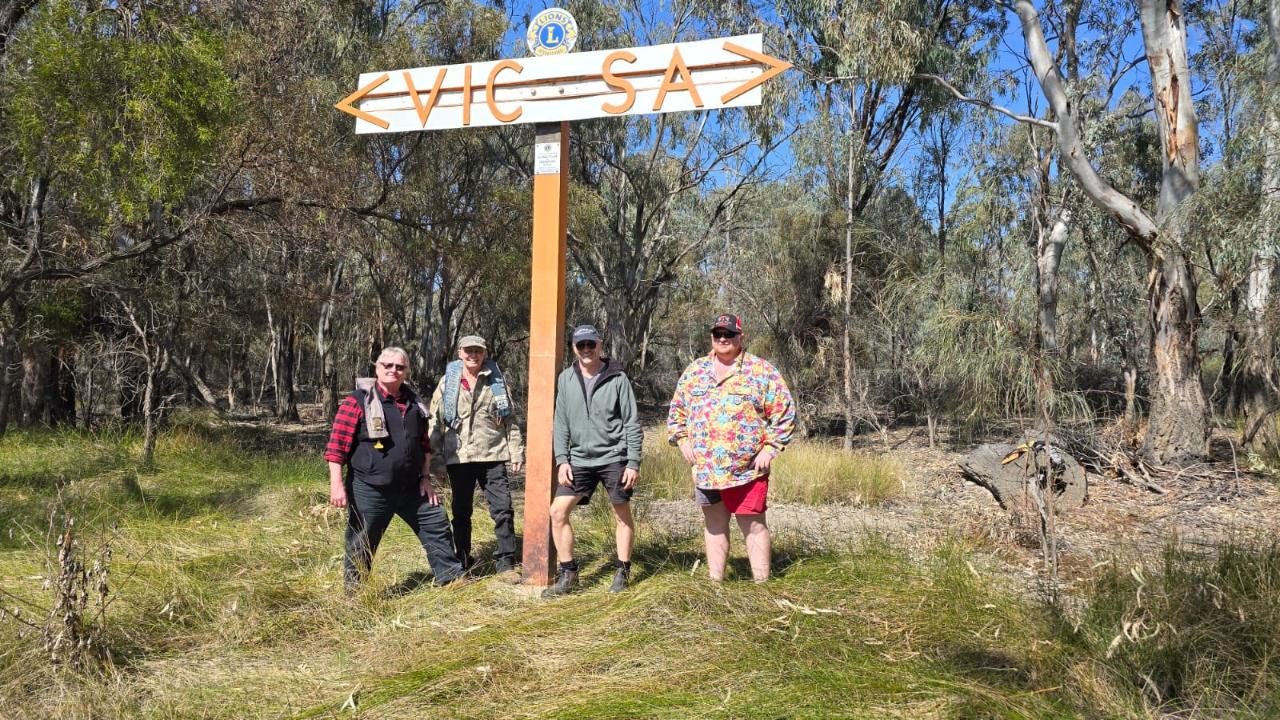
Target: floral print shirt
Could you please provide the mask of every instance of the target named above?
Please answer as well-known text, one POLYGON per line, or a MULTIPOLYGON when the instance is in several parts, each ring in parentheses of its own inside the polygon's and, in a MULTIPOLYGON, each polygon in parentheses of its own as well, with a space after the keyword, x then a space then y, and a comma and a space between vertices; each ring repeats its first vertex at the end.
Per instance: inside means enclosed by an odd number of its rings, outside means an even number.
POLYGON ((722 489, 743 485, 757 478, 752 463, 757 453, 767 444, 779 452, 790 442, 795 422, 795 411, 791 394, 785 382, 771 363, 744 351, 739 355, 736 365, 724 379, 716 382, 714 354, 695 359, 682 374, 670 406, 667 422, 668 439, 674 444, 688 436, 695 459, 693 474, 695 485, 702 489, 722 489))

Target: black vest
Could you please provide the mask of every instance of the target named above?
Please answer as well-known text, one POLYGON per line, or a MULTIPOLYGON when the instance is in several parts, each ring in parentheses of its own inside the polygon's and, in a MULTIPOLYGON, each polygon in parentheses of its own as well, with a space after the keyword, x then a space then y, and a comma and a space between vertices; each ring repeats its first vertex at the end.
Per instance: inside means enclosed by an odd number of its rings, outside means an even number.
MULTIPOLYGON (((403 417, 394 400, 383 396, 376 387, 371 392, 382 401, 388 436, 377 440, 368 438, 366 421, 363 417, 356 429, 356 445, 348 463, 352 476, 370 485, 411 487, 420 480, 425 458, 421 439, 426 428, 426 419, 419 410, 417 396, 406 388, 401 389, 408 407, 403 417)), ((353 394, 363 412, 366 402, 366 391, 356 390, 353 394)))

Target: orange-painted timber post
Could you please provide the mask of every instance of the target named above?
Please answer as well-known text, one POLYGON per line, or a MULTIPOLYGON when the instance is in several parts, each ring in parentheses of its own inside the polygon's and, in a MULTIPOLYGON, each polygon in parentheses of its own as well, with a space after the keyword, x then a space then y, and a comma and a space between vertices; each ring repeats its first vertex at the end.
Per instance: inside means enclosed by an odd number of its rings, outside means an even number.
POLYGON ((549 511, 555 471, 553 452, 553 421, 556 379, 562 365, 564 340, 569 128, 568 122, 536 124, 529 352, 526 439, 526 480, 524 509, 523 580, 528 585, 545 586, 551 584, 554 549, 551 541, 549 511))

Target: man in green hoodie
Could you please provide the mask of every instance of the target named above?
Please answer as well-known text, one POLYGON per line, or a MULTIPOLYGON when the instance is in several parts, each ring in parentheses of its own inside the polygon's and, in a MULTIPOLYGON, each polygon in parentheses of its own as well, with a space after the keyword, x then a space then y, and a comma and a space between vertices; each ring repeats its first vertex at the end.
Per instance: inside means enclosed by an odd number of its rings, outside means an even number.
POLYGON ((558 376, 554 422, 554 453, 557 466, 557 483, 550 512, 552 534, 560 564, 556 582, 544 592, 544 596, 558 596, 570 592, 578 582, 579 568, 573 553, 574 534, 569 519, 574 506, 588 503, 598 484, 603 484, 608 494, 616 521, 617 558, 615 575, 610 590, 618 593, 626 588, 630 573, 630 555, 634 538, 634 526, 630 505, 640 466, 643 435, 631 383, 617 362, 602 357, 601 338, 594 326, 582 325, 573 330, 572 341, 577 361, 558 376))

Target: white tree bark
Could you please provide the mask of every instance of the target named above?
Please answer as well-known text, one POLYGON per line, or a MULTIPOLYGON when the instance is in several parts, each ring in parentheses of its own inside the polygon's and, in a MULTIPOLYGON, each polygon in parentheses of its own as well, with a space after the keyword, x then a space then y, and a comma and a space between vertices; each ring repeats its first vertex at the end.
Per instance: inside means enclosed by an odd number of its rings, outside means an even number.
POLYGON ((1280 231, 1280 96, 1275 89, 1280 86, 1280 0, 1269 0, 1267 18, 1270 46, 1265 69, 1265 86, 1271 90, 1264 109, 1264 156, 1258 239, 1248 275, 1244 301, 1248 322, 1245 362, 1240 383, 1245 422, 1242 440, 1255 452, 1274 453, 1280 449, 1280 433, 1272 416, 1277 409, 1276 345, 1272 286, 1276 277, 1277 235, 1280 231))

